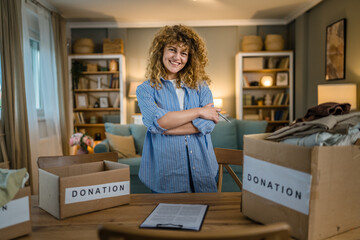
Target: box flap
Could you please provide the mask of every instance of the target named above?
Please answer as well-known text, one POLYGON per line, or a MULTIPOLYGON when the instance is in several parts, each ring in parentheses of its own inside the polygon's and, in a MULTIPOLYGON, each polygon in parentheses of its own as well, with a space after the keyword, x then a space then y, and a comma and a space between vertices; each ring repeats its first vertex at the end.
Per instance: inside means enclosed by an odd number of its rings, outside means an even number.
POLYGON ((43 209, 51 214, 56 217, 59 218, 60 211, 59 206, 59 176, 56 176, 56 175, 39 168, 39 207, 43 209))
POLYGON ((244 155, 246 155, 282 166, 307 173, 311 173, 311 161, 312 148, 308 147, 304 147, 292 145, 265 140, 265 138, 270 134, 255 134, 251 135, 244 135, 244 155), (261 147, 258 145, 261 144, 261 147))

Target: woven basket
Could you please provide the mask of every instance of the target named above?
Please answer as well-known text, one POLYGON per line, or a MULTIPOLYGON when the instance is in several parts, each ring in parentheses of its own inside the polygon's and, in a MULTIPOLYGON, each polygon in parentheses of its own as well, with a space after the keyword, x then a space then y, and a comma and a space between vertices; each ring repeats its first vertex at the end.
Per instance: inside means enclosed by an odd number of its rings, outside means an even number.
POLYGON ((103 53, 119 53, 123 54, 124 52, 123 44, 123 40, 121 39, 116 39, 112 40, 108 39, 104 39, 103 42, 103 53))

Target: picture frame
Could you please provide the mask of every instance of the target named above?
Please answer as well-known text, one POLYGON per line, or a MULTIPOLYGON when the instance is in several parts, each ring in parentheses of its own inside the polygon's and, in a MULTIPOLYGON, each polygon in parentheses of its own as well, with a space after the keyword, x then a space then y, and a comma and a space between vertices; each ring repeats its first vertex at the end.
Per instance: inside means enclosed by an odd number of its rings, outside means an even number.
POLYGON ((288 72, 278 72, 276 75, 276 86, 288 86, 289 84, 289 79, 288 79, 289 77, 288 72))
POLYGON ((76 95, 76 99, 75 97, 76 104, 76 108, 88 108, 88 95, 85 93, 79 93, 77 94, 76 95))
POLYGON ((326 63, 325 68, 325 78, 328 82, 328 80, 338 80, 345 79, 345 63, 346 31, 346 20, 347 19, 343 18, 331 24, 326 27, 326 54, 325 59, 326 63))
POLYGON ((99 104, 100 108, 108 108, 109 106, 109 104, 108 97, 100 97, 99 100, 99 104))

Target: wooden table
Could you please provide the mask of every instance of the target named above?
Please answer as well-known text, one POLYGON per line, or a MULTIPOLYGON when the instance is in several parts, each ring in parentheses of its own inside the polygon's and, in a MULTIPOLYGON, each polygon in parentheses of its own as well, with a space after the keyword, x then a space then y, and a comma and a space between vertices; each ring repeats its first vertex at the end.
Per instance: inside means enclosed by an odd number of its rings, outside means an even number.
MULTIPOLYGON (((58 220, 54 217, 38 207, 38 196, 32 196, 32 233, 19 239, 98 239, 97 233, 98 225, 106 223, 112 223, 137 228, 151 212, 155 208, 158 203, 171 203, 208 204, 209 208, 204 221, 201 231, 216 231, 220 229, 224 231, 230 230, 236 228, 247 228, 251 225, 256 224, 244 216, 240 211, 240 207, 241 193, 194 193, 172 194, 132 194, 130 204, 72 217, 62 220, 58 220)), ((360 228, 356 229, 328 239, 335 240, 351 240, 360 239, 360 228)))

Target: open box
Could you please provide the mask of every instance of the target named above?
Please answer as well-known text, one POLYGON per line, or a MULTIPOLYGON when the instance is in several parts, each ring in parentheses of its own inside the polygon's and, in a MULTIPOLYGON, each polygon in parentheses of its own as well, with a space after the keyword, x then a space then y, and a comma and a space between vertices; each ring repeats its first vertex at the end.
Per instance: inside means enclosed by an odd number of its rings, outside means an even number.
POLYGON ((129 166, 115 162, 105 160, 95 162, 76 164, 49 168, 39 169, 39 206, 43 209, 59 219, 117 206, 130 203, 130 181, 129 166))
POLYGON ((323 239, 360 226, 360 145, 345 146, 303 147, 264 140, 267 134, 245 135, 244 142, 244 159, 242 205, 243 214, 256 221, 266 224, 277 222, 287 222, 291 227, 291 235, 299 239, 323 239))
POLYGON ((31 211, 30 213, 31 205, 30 203, 31 199, 31 194, 30 187, 26 187, 20 189, 12 200, 2 207, 0 209, 0 239, 10 239, 22 236, 31 233, 32 229, 31 222, 31 211))

